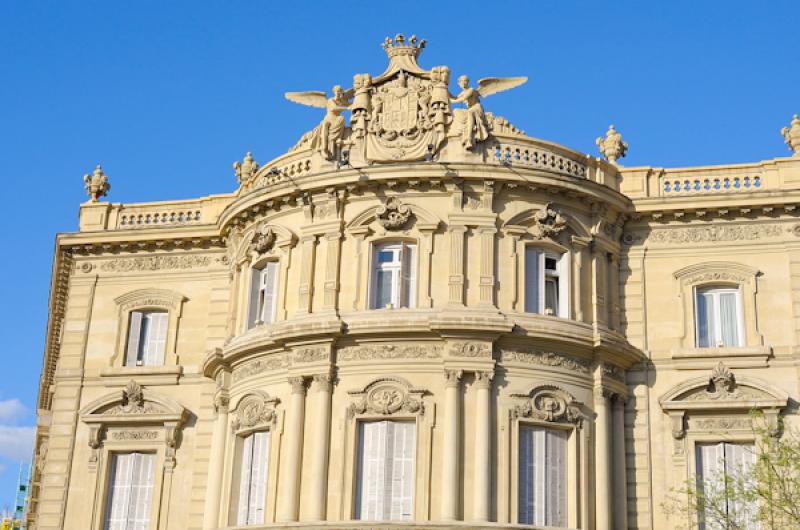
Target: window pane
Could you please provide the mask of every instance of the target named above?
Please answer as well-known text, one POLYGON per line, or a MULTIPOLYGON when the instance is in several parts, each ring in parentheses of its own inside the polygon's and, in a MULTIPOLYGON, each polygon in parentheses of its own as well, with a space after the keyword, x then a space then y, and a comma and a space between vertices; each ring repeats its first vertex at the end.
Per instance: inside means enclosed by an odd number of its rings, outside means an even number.
POLYGON ((375 297, 375 308, 383 308, 393 303, 393 292, 392 294, 394 271, 390 270, 376 270, 375 297))
POLYGON ((268 460, 270 433, 266 431, 251 434, 242 440, 242 450, 239 485, 239 493, 237 519, 237 525, 263 524, 266 492, 266 486, 268 475, 268 460))
POLYGON ((559 313, 558 299, 559 295, 558 278, 545 278, 545 314, 552 315, 558 315, 559 313))
POLYGON ((545 268, 547 272, 551 271, 555 272, 557 269, 557 259, 553 257, 546 257, 545 260, 545 268))
POLYGON ((520 426, 519 432, 518 493, 518 522, 522 524, 531 524, 553 526, 567 526, 567 464, 566 460, 568 433, 561 430, 530 426, 520 426))
POLYGON ((725 347, 733 347, 740 346, 738 323, 738 306, 737 302, 738 298, 737 293, 733 292, 722 292, 719 297, 720 303, 720 319, 721 339, 725 347))
POLYGON ((396 258, 397 251, 392 249, 388 249, 384 250, 379 250, 377 258, 378 263, 392 263, 398 260, 396 258))
POLYGON ((698 291, 696 296, 697 318, 697 339, 699 347, 712 347, 716 345, 713 316, 714 312, 714 301, 711 293, 702 291, 698 291))
POLYGON ((540 313, 540 307, 539 300, 540 294, 540 289, 541 275, 539 264, 540 256, 541 252, 537 249, 526 246, 525 259, 525 273, 524 277, 525 293, 525 312, 540 313))

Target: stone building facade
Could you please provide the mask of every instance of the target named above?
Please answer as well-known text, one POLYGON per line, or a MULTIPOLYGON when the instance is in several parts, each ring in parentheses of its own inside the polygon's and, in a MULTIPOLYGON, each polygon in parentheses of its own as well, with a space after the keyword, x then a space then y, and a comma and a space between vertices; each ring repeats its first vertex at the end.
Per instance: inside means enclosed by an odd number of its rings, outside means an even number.
POLYGON ((44 363, 40 386, 30 522, 32 529, 163 530, 242 528, 507 528, 670 529, 661 507, 670 489, 691 477, 709 450, 754 442, 749 411, 760 409, 772 426, 798 424, 786 405, 800 395, 797 357, 800 335, 800 119, 782 132, 795 156, 755 163, 674 169, 620 166, 628 146, 613 127, 597 141, 602 159, 531 137, 483 108, 484 98, 526 82, 524 78, 458 79, 459 94, 451 94, 448 67, 422 68, 417 61, 425 42, 398 36, 383 43, 390 64, 382 75, 356 74, 352 88, 286 94, 289 100, 326 109, 323 120, 286 154, 260 166, 250 153, 233 167, 240 184, 236 192, 183 201, 129 204, 104 202, 109 180, 100 167, 84 179, 91 199, 80 207, 80 230, 57 237, 44 363))

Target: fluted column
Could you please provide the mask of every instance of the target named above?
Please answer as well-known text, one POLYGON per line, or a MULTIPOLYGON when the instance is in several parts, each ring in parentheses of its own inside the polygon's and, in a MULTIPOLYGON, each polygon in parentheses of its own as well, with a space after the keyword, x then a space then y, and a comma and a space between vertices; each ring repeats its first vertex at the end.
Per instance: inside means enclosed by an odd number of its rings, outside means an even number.
POLYGON ((458 515, 458 499, 460 487, 458 460, 459 462, 459 455, 460 406, 459 402, 461 370, 445 370, 446 377, 443 422, 442 484, 441 495, 442 504, 441 515, 443 520, 456 520, 458 515))
POLYGON ((491 388, 493 373, 489 372, 475 372, 476 392, 474 448, 474 471, 473 484, 474 488, 473 505, 473 518, 477 521, 489 521, 490 513, 491 478, 491 435, 492 431, 491 424, 491 388))
POLYGON ((315 397, 315 405, 314 423, 316 434, 312 455, 310 481, 311 479, 309 498, 309 513, 308 520, 313 521, 325 521, 327 503, 326 498, 328 465, 329 461, 329 449, 331 414, 331 376, 327 374, 318 374, 313 376, 313 382, 312 391, 315 397))
POLYGON ((219 528, 220 499, 221 497, 224 459, 226 444, 226 433, 228 421, 228 413, 229 399, 227 395, 221 394, 215 397, 215 405, 216 416, 212 434, 211 453, 209 460, 208 480, 204 507, 203 530, 209 530, 219 528))
POLYGON ((594 403, 596 416, 595 421, 595 496, 596 530, 612 530, 611 482, 613 470, 611 463, 610 443, 611 431, 611 417, 609 409, 609 393, 603 389, 595 389, 596 394, 594 403))
POLYGON ((625 437, 624 417, 625 411, 625 397, 617 395, 614 401, 613 408, 613 436, 614 472, 615 481, 614 488, 614 497, 615 529, 624 530, 628 529, 627 520, 627 483, 625 437))
POLYGON ((448 281, 449 285, 449 305, 463 306, 465 303, 465 298, 464 287, 465 283, 464 270, 464 250, 466 230, 466 226, 450 226, 450 272, 448 281))
POLYGON ((293 377, 289 379, 291 386, 291 397, 286 420, 286 451, 281 467, 284 468, 282 481, 282 489, 278 511, 278 521, 283 522, 298 521, 298 509, 300 478, 300 469, 303 447, 303 434, 306 390, 304 377, 293 377))

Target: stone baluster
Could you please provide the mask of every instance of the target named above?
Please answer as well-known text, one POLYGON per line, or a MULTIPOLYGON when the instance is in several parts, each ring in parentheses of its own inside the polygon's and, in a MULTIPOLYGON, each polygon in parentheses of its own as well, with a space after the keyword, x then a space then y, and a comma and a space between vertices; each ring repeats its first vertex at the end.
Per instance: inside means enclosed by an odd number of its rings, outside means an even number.
POLYGON ((456 520, 458 516, 458 500, 460 488, 459 463, 459 454, 460 408, 459 403, 461 370, 445 370, 446 378, 443 423, 442 484, 441 500, 442 498, 441 517, 445 520, 456 520))
POLYGON ((282 465, 285 470, 281 481, 282 489, 278 511, 278 522, 284 522, 298 521, 298 514, 300 483, 300 470, 303 448, 303 436, 306 388, 304 377, 291 377, 289 381, 291 388, 291 396, 286 423, 286 451, 282 465))

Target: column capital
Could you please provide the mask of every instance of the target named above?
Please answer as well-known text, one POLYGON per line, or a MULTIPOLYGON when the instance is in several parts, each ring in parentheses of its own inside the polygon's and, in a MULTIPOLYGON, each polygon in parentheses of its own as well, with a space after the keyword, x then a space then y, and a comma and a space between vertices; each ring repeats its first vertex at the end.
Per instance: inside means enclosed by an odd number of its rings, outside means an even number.
POLYGON ((314 374, 312 377, 313 382, 312 391, 318 392, 323 391, 330 391, 333 381, 333 376, 330 374, 314 374))
POLYGON ((225 393, 218 393, 214 398, 214 409, 217 414, 223 413, 227 413, 229 407, 230 401, 230 397, 225 393))
POLYGON ((306 382, 305 377, 301 376, 296 377, 291 377, 287 380, 291 386, 292 394, 305 394, 306 390, 306 382))
POLYGON ((463 370, 459 370, 445 369, 445 387, 458 387, 461 379, 463 375, 463 370))
POLYGON ((493 371, 476 371, 474 375, 477 388, 482 389, 490 389, 492 385, 492 381, 494 376, 495 375, 493 371))

